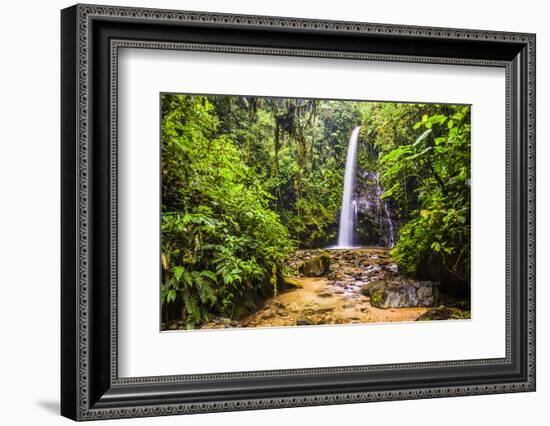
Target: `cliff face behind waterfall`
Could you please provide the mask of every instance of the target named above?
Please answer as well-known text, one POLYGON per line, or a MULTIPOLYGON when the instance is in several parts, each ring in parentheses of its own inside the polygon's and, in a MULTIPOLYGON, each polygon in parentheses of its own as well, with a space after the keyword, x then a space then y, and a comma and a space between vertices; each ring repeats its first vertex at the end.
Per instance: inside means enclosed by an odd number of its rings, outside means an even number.
POLYGON ((377 169, 378 151, 365 134, 369 134, 366 128, 358 144, 358 151, 355 193, 355 198, 357 211, 356 228, 356 245, 369 246, 394 247, 397 238, 398 224, 391 203, 381 198, 384 190, 379 181, 379 175, 377 169))
POLYGON ((383 191, 379 184, 377 172, 362 170, 358 170, 356 186, 357 222, 357 233, 356 237, 359 245, 391 247, 395 244, 396 237, 397 225, 391 208, 381 197, 383 191))

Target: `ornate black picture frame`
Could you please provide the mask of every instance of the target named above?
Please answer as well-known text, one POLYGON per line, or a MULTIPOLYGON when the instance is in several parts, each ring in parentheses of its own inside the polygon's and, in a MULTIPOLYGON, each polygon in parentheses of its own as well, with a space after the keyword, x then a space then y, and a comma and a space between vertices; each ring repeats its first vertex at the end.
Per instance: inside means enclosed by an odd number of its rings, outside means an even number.
POLYGON ((61 301, 62 339, 61 414, 75 420, 84 420, 255 409, 529 391, 535 391, 535 35, 530 34, 237 15, 86 5, 76 5, 61 12, 62 88, 62 276, 61 301), (506 70, 506 205, 506 354, 505 358, 419 363, 358 366, 174 376, 119 378, 117 363, 117 84, 117 52, 120 47, 171 49, 351 59, 501 67, 506 70))

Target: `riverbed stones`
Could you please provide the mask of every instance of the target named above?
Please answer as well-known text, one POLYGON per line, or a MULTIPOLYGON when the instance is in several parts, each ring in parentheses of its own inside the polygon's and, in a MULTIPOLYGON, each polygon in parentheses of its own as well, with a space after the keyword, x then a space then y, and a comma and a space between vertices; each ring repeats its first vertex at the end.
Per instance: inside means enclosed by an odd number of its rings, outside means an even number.
POLYGON ((330 271, 327 275, 327 279, 332 280, 336 280, 338 276, 339 275, 335 272, 337 271, 330 271))
POLYGON ((304 275, 310 277, 319 277, 325 275, 329 271, 330 265, 330 256, 325 253, 320 255, 304 261, 299 267, 299 272, 304 275))

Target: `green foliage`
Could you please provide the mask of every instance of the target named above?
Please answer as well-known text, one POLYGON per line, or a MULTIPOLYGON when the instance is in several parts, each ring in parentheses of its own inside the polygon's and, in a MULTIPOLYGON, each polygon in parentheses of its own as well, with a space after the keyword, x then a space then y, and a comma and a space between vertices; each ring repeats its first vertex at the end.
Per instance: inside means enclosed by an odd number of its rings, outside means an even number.
POLYGON ((418 135, 412 143, 400 145, 386 150, 380 160, 383 184, 386 189, 384 197, 399 205, 403 223, 393 255, 404 273, 432 279, 468 283, 470 279, 470 106, 440 106, 432 105, 412 128, 418 135))
POLYGON ((382 293, 380 292, 378 292, 374 291, 376 292, 371 292, 370 297, 371 304, 374 306, 379 306, 382 302, 382 293))
POLYGON ((191 97, 174 95, 163 98, 163 133, 162 150, 163 172, 162 241, 163 269, 162 303, 183 306, 182 316, 190 329, 207 320, 212 315, 237 316, 248 308, 267 285, 277 282, 271 279, 282 267, 282 262, 292 247, 286 228, 281 224, 278 214, 269 208, 270 196, 263 188, 255 172, 243 162, 235 143, 226 136, 217 134, 218 123, 213 106, 205 97, 191 97))

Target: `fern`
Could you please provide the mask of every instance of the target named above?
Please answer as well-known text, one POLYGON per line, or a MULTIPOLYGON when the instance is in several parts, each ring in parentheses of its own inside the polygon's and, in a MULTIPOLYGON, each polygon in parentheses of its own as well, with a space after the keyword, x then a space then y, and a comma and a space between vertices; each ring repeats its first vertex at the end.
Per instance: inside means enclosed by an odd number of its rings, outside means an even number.
POLYGON ((184 297, 183 295, 185 306, 185 310, 187 315, 186 320, 186 324, 188 329, 192 329, 201 322, 201 312, 198 301, 196 295, 192 295, 188 293, 184 293, 184 297))
POLYGON ((201 284, 197 286, 197 288, 201 302, 201 303, 213 305, 217 302, 217 298, 212 284, 216 284, 216 275, 210 271, 206 270, 205 271, 201 271, 200 276, 201 280, 200 281, 201 284))

